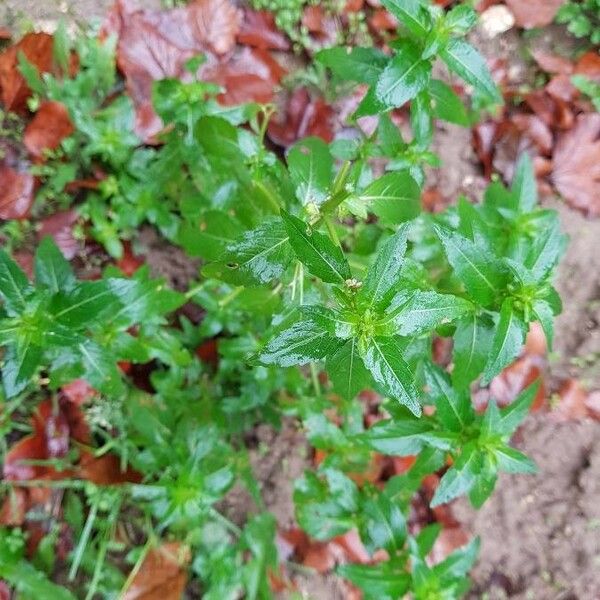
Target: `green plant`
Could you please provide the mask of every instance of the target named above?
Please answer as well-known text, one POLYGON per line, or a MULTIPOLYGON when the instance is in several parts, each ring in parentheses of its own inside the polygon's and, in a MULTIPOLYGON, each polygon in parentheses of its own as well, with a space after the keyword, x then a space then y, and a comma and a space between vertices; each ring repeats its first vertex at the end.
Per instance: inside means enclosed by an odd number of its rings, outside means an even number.
MULTIPOLYGON (((336 75, 371 86, 359 110, 379 116, 375 133, 329 144, 314 136, 297 142, 282 160, 264 144, 271 107, 252 105, 225 108, 216 103, 217 86, 201 81, 162 80, 153 86, 153 105, 167 127, 159 147, 142 147, 132 133, 132 107, 126 96, 107 102, 115 78, 111 46, 93 40, 81 41, 82 71, 73 77, 40 76, 21 61, 37 95, 65 102, 78 131, 62 144, 68 160, 81 156, 77 169, 99 160, 108 176, 77 208, 91 222, 91 233, 116 258, 141 224, 149 221, 169 240, 203 261, 198 279, 181 294, 150 278, 145 266, 129 278, 111 265, 97 281, 80 281, 48 237, 37 247, 33 284, 5 252, 0 252, 0 334, 3 400, 20 427, 29 429, 17 407, 29 413, 42 396, 52 397, 54 419, 63 413, 54 393, 74 379, 85 378, 97 392, 84 410, 92 433, 86 441, 74 440, 60 456, 33 457, 38 465, 66 468, 64 478, 3 481, 3 488, 13 494, 21 486, 56 487, 65 494, 65 518, 78 541, 67 557, 70 586, 81 576, 86 597, 112 598, 126 592, 134 575, 161 539, 175 539, 191 552, 189 571, 205 598, 270 598, 269 577, 278 570, 274 518, 266 510, 243 437, 257 422, 279 426, 284 417, 297 418, 324 459, 294 484, 297 522, 315 539, 326 540, 356 528, 370 556, 384 549, 385 560, 371 564, 341 566, 338 572, 373 598, 451 599, 463 596, 479 544, 476 539, 433 567, 426 561, 440 529, 430 525, 413 536, 406 525, 411 500, 428 474, 443 474, 431 504, 440 505, 464 494, 479 508, 494 490, 498 472, 532 473, 536 466, 508 443, 536 396, 535 383, 503 410, 491 398, 484 414, 475 413, 470 394, 487 384, 520 354, 530 323, 540 321, 551 347, 554 317, 562 308, 551 278, 565 244, 555 212, 537 207, 536 180, 527 154, 520 157, 510 189, 495 179, 478 205, 463 199, 440 214, 423 214, 420 204, 424 162, 437 163, 429 149, 435 117, 466 125, 470 117, 452 88, 430 76, 437 55, 488 100, 496 102, 499 96, 481 57, 461 37, 474 22, 474 11, 461 5, 447 13, 415 0, 384 2, 407 28, 390 57, 374 49, 329 49, 318 56, 336 75), (352 479, 369 465, 375 452, 393 456, 417 455, 412 468, 378 486, 352 479), (110 452, 119 458, 118 486, 87 483, 80 467, 87 452, 97 459, 110 452), (222 502, 236 484, 245 487, 257 508, 242 529, 229 520, 222 502), (409 100, 414 140, 406 144, 388 112, 409 100), (366 427, 360 391, 378 390, 378 423, 366 427), (432 346, 438 338, 453 339, 452 368, 435 363, 432 346), (114 532, 126 519, 136 539, 127 555, 114 532), (188 301, 202 308, 202 320, 194 323, 177 310, 188 301), (133 364, 146 374, 142 385, 124 366, 133 364), (214 360, 199 360, 198 348, 214 347, 214 360), (93 83, 103 64, 103 84, 93 83)), ((36 567, 24 562, 23 534, 3 529, 0 533, 0 575, 25 594, 54 593, 52 552, 36 556, 36 567)), ((42 549, 54 547, 51 530, 42 549)), ((12 420, 1 431, 11 434, 12 420)))
POLYGON ((597 0, 583 0, 579 1, 569 0, 560 7, 556 18, 557 22, 567 24, 567 30, 578 38, 587 38, 591 44, 597 45, 600 44, 600 2, 597 0))

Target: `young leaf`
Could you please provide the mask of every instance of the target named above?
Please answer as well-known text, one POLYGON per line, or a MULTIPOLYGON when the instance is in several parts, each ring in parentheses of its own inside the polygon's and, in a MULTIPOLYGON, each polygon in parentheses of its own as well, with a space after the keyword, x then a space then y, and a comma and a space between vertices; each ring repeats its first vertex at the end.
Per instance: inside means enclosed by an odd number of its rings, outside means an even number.
POLYGON ((552 352, 554 331, 554 317, 553 310, 549 303, 544 300, 538 299, 533 302, 532 312, 541 325, 545 336, 548 349, 549 352, 552 352))
POLYGON ((402 551, 406 540, 407 530, 406 520, 402 511, 398 504, 391 500, 384 494, 380 493, 374 498, 369 498, 362 506, 361 515, 363 519, 360 524, 361 537, 364 541, 368 551, 372 554, 379 549, 384 549, 391 555, 402 551))
POLYGON ((357 297, 358 301, 370 308, 383 306, 389 299, 390 294, 398 282, 407 245, 407 237, 411 225, 405 223, 399 227, 396 233, 383 244, 377 255, 374 263, 369 269, 357 297))
POLYGON ((360 195, 360 200, 367 204, 367 209, 376 215, 384 225, 395 226, 415 218, 421 213, 421 191, 418 185, 408 173, 400 171, 385 174, 372 182, 360 195))
POLYGON ((345 399, 351 400, 362 390, 370 387, 372 381, 370 374, 365 367, 358 351, 358 340, 355 338, 351 338, 334 354, 328 355, 327 360, 326 367, 334 389, 338 393, 345 399))
POLYGON ((36 285, 41 285, 47 287, 54 293, 71 288, 75 282, 73 271, 69 263, 64 257, 50 236, 46 236, 40 243, 35 254, 35 261, 34 266, 36 285))
POLYGON ((512 298, 507 298, 503 303, 501 308, 499 322, 494 337, 489 357, 484 370, 482 381, 483 385, 487 385, 498 374, 516 358, 522 349, 527 331, 527 327, 519 315, 515 312, 512 298))
POLYGON ((312 274, 329 283, 342 283, 351 277, 349 265, 340 247, 335 245, 328 237, 314 230, 311 226, 300 219, 282 211, 282 216, 289 238, 290 243, 299 260, 305 264, 312 274))
POLYGON ((26 298, 31 288, 27 277, 14 261, 10 258, 6 252, 0 249, 0 297, 4 300, 4 305, 10 315, 20 314, 26 307, 26 298))
POLYGON ((463 79, 470 84, 480 93, 495 102, 501 102, 501 97, 487 67, 486 61, 476 49, 462 39, 452 39, 440 53, 442 59, 446 64, 450 70, 455 72, 463 79))
POLYGON ((527 474, 534 474, 538 472, 538 469, 534 462, 523 453, 509 446, 505 445, 495 449, 494 454, 498 464, 498 468, 503 471, 514 474, 522 473, 527 474))
POLYGON ((417 454, 427 445, 443 450, 450 450, 452 439, 451 435, 440 434, 433 429, 432 423, 424 419, 407 419, 401 420, 395 419, 380 421, 371 427, 361 435, 361 439, 372 449, 385 455, 398 456, 407 456, 417 454))
POLYGON ((410 590, 410 576, 406 571, 404 567, 400 568, 387 562, 380 562, 374 565, 364 564, 347 564, 337 567, 337 573, 361 589, 364 594, 365 600, 396 600, 403 597, 410 590))
POLYGON ((380 75, 376 85, 376 96, 387 108, 400 107, 415 96, 427 86, 431 75, 431 62, 422 60, 419 49, 410 42, 405 42, 380 75))
POLYGON ((480 248, 470 240, 455 232, 435 225, 435 230, 445 249, 449 262, 473 299, 475 301, 483 306, 490 306, 496 298, 498 291, 502 290, 506 282, 506 277, 498 261, 494 258, 481 252, 480 248))
POLYGON ((451 581, 457 578, 464 577, 473 566, 479 552, 480 544, 479 538, 474 538, 467 544, 459 548, 453 552, 444 560, 436 565, 434 569, 436 573, 441 580, 447 579, 451 581))
POLYGON ((520 424, 521 424, 527 415, 539 389, 539 381, 536 381, 522 391, 512 403, 501 412, 501 418, 496 433, 506 436, 512 435, 520 424))
POLYGON ((265 364, 275 364, 285 367, 305 364, 309 362, 321 359, 336 352, 344 341, 333 336, 327 323, 314 314, 308 312, 302 315, 302 319, 277 334, 268 341, 258 358, 265 364))
POLYGON ((535 281, 540 282, 544 281, 553 268, 555 267, 566 246, 566 238, 560 231, 560 227, 557 219, 553 224, 539 232, 531 244, 525 260, 525 264, 531 272, 535 281))
POLYGON ((481 457, 475 444, 471 442, 465 445, 454 466, 449 469, 441 479, 430 504, 432 508, 448 502, 461 495, 466 493, 471 489, 475 482, 481 457))
POLYGON ((459 393, 453 388, 449 377, 446 372, 432 362, 425 362, 425 377, 428 389, 428 395, 434 400, 436 408, 436 415, 444 427, 449 430, 459 432, 465 429, 474 419, 474 412, 471 399, 469 395, 465 393, 459 393))
POLYGON ((414 376, 408 365, 404 360, 401 352, 394 338, 380 338, 376 337, 369 340, 367 346, 362 355, 365 366, 369 370, 375 381, 386 395, 396 400, 407 407, 416 417, 421 415, 421 407, 418 400, 418 393, 414 384, 414 376))
POLYGON ((382 0, 382 4, 396 17, 401 21, 412 34, 420 38, 425 37, 429 30, 431 20, 429 15, 420 0, 382 0))
POLYGON ((342 80, 353 81, 370 85, 374 85, 385 66, 390 61, 389 57, 377 48, 367 48, 355 47, 349 48, 338 47, 334 48, 329 48, 319 51, 315 57, 317 61, 331 69, 332 72, 342 80))
POLYGON ((492 343, 494 331, 493 322, 485 315, 478 315, 474 312, 470 315, 461 319, 458 323, 454 336, 453 353, 453 364, 452 379, 454 386, 460 389, 466 389, 482 371, 487 361, 492 343))
POLYGON ((531 160, 527 152, 523 152, 520 156, 516 165, 511 188, 511 192, 515 195, 521 213, 532 211, 538 201, 537 185, 531 160))
POLYGON ((469 125, 469 118, 465 108, 461 100, 451 87, 441 81, 436 79, 432 79, 429 84, 427 92, 431 99, 434 116, 445 121, 466 127, 469 125))
POLYGON ((2 381, 7 399, 15 396, 25 389, 32 379, 40 365, 42 358, 42 350, 39 346, 32 344, 31 340, 29 336, 25 336, 17 344, 9 346, 4 355, 2 371, 2 381))
POLYGON ((311 203, 319 205, 326 200, 332 179, 333 159, 328 145, 320 138, 310 137, 299 141, 290 149, 287 158, 290 176, 296 188, 296 195, 303 205, 311 203))
POLYGON ((474 307, 468 300, 448 294, 441 294, 437 292, 416 290, 408 293, 408 300, 406 293, 401 293, 401 305, 397 307, 393 300, 388 310, 386 321, 394 335, 410 336, 434 329, 440 325, 449 323, 473 311, 474 307))

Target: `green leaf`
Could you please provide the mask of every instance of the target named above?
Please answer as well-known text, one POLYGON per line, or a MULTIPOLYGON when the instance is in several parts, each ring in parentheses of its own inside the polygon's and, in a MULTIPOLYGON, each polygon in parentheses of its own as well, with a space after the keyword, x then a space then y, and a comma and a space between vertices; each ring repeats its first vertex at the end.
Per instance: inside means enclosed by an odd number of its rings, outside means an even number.
POLYGON ((485 315, 472 314, 459 320, 454 336, 453 353, 453 364, 452 379, 454 386, 460 389, 466 389, 482 371, 486 364, 493 341, 494 329, 492 321, 485 315))
POLYGON ((464 4, 460 4, 452 8, 445 16, 444 25, 455 34, 463 35, 467 33, 470 29, 474 27, 477 21, 477 14, 471 6, 464 4))
POLYGON ((354 398, 359 392, 370 387, 372 380, 370 374, 365 367, 358 350, 358 341, 355 337, 345 343, 339 350, 333 354, 327 356, 327 361, 326 365, 328 374, 333 386, 334 390, 344 398, 350 400, 354 398))
POLYGON ((516 430, 518 426, 522 423, 529 412, 532 404, 536 396, 539 389, 539 381, 536 381, 523 390, 512 403, 501 412, 501 417, 500 422, 497 428, 497 433, 506 436, 511 436, 516 430))
POLYGON ((448 502, 461 495, 466 493, 471 489, 475 482, 479 464, 480 458, 477 448, 474 443, 469 443, 464 446, 461 454, 455 463, 455 465, 448 470, 441 479, 430 504, 432 508, 448 502))
POLYGON ((422 60, 418 47, 407 41, 392 59, 380 75, 376 85, 376 95, 378 100, 388 107, 400 107, 413 98, 428 85, 430 79, 432 64, 428 61, 422 60))
POLYGON ((2 371, 2 380, 7 399, 15 396, 24 390, 31 381, 40 365, 42 358, 42 350, 39 346, 32 344, 28 336, 20 339, 17 344, 9 346, 4 355, 2 371))
POLYGON ((248 231, 238 240, 231 243, 227 246, 224 260, 206 266, 203 270, 203 274, 210 277, 214 277, 235 285, 249 285, 266 284, 282 276, 292 259, 293 255, 289 242, 289 237, 285 225, 278 219, 269 219, 255 229, 248 231))
POLYGON ((393 419, 378 422, 361 435, 361 439, 372 449, 383 454, 393 456, 407 456, 417 454, 427 445, 444 450, 451 449, 452 439, 451 435, 446 435, 436 432, 433 428, 432 423, 424 419, 407 419, 403 420, 393 419))
POLYGON ((411 544, 411 552, 423 559, 430 553, 442 529, 441 523, 433 523, 422 528, 414 539, 414 546, 411 544))
POLYGON ((16 315, 22 313, 26 307, 26 297, 31 290, 29 282, 26 276, 16 263, 10 258, 6 252, 0 249, 0 297, 3 299, 5 308, 10 315, 16 315))
POLYGON ((421 407, 418 400, 418 394, 414 382, 414 376, 404 359, 397 343, 393 338, 382 338, 376 337, 369 340, 362 354, 363 362, 384 394, 396 400, 405 406, 416 416, 421 416, 421 407))
POLYGON ((399 567, 386 562, 381 562, 374 565, 354 564, 347 564, 339 566, 336 570, 338 574, 358 587, 363 591, 365 600, 396 600, 403 597, 410 590, 410 576, 403 567, 399 567))
POLYGON ((298 141, 289 151, 287 158, 290 176, 296 188, 296 195, 303 205, 312 203, 320 205, 327 199, 332 178, 333 160, 328 144, 320 138, 310 137, 298 141))
POLYGON ((494 449, 494 455, 497 461, 500 470, 513 474, 518 474, 522 473, 529 474, 534 474, 538 472, 538 469, 534 462, 521 452, 509 446, 505 445, 494 449))
POLYGON ((541 325, 546 339, 548 351, 552 352, 554 331, 554 317, 553 310, 549 303, 544 300, 536 299, 533 304, 532 309, 533 314, 541 325))
POLYGON ((205 260, 215 261, 221 259, 227 248, 230 244, 234 243, 241 233, 241 227, 228 213, 218 210, 209 210, 204 213, 197 224, 192 225, 189 221, 184 221, 180 230, 178 240, 188 255, 201 257, 205 260))
POLYGON ((371 85, 375 84, 379 76, 389 61, 389 57, 377 48, 347 47, 339 47, 335 48, 329 48, 319 51, 315 56, 316 60, 330 69, 337 76, 342 80, 353 81, 371 85))
POLYGON ((441 52, 440 56, 450 70, 456 73, 479 92, 494 102, 501 102, 501 97, 488 69, 485 59, 481 55, 475 48, 463 40, 459 39, 452 39, 441 52))
POLYGON ((326 469, 318 473, 307 471, 302 479, 296 481, 293 498, 296 509, 296 515, 299 525, 312 537, 320 541, 345 533, 354 526, 354 514, 358 508, 358 490, 355 483, 341 472, 333 469, 326 469))
POLYGON ((389 10, 391 14, 398 18, 412 34, 420 38, 424 37, 428 34, 430 27, 431 19, 428 13, 419 0, 382 0, 382 4, 389 10))
POLYGON ((358 302, 368 307, 383 307, 390 299, 390 295, 399 281, 400 275, 407 246, 407 237, 411 225, 405 223, 399 227, 395 234, 384 243, 377 254, 374 264, 370 267, 357 297, 358 302))
POLYGON ((288 234, 290 243, 299 260, 306 265, 312 274, 329 283, 343 283, 351 277, 350 268, 341 248, 337 246, 326 236, 313 229, 310 225, 282 210, 282 217, 288 234))
POLYGON ((505 287, 506 277, 497 259, 481 252, 480 248, 472 241, 457 233, 435 225, 435 230, 444 247, 448 260, 474 301, 484 306, 489 306, 494 302, 499 291, 505 287))
POLYGON ((75 277, 72 269, 69 263, 64 257, 62 253, 56 245, 51 237, 47 236, 40 242, 35 255, 35 261, 34 266, 36 285, 48 287, 53 293, 70 289, 75 283, 75 277))
POLYGON ((525 151, 520 156, 517 162, 511 188, 511 192, 515 195, 521 213, 532 211, 538 201, 537 185, 533 168, 533 165, 529 156, 525 151))
POLYGON ((429 84, 427 91, 433 103, 433 110, 434 116, 445 121, 466 127, 469 125, 469 118, 466 110, 461 100, 451 87, 441 81, 436 79, 432 79, 429 84))
POLYGON ((362 518, 360 525, 361 537, 367 549, 371 555, 378 549, 385 549, 391 556, 402 550, 406 541, 407 531, 406 520, 400 506, 383 494, 379 492, 376 497, 368 499, 362 506, 361 514, 362 518))
POLYGON ((551 225, 541 230, 531 242, 525 261, 525 265, 529 268, 535 281, 540 282, 544 281, 558 262, 566 247, 566 238, 561 232, 558 220, 555 220, 551 225))
POLYGON ((393 334, 407 336, 418 334, 434 329, 440 325, 449 323, 473 311, 474 307, 471 302, 457 296, 430 291, 418 290, 407 294, 403 292, 398 296, 398 300, 394 299, 387 312, 385 323, 389 325, 393 334))
POLYGON ((421 213, 421 191, 418 185, 408 173, 400 171, 385 174, 372 182, 360 195, 359 199, 367 205, 367 210, 378 216, 382 224, 389 226, 394 226, 416 218, 421 213))
POLYGON ((428 395, 434 400, 436 408, 436 416, 444 427, 449 430, 458 432, 464 430, 474 419, 474 412, 470 396, 465 393, 459 393, 452 386, 449 376, 438 366, 429 361, 425 363, 425 377, 428 390, 428 395))
POLYGON ((453 580, 457 578, 464 577, 473 566, 478 555, 480 547, 480 542, 479 538, 473 538, 469 543, 459 548, 450 554, 446 559, 434 566, 435 573, 443 580, 453 580))
POLYGON ((523 346, 527 332, 527 326, 514 310, 512 298, 507 298, 502 305, 498 325, 494 337, 489 357, 484 370, 482 381, 483 385, 486 385, 518 356, 523 346))
POLYGON ((482 466, 481 471, 477 473, 474 483, 468 494, 471 504, 478 509, 484 504, 494 491, 498 477, 498 472, 496 463, 491 454, 488 453, 482 456, 482 466))
POLYGON ((336 352, 343 343, 341 339, 334 337, 329 327, 329 323, 324 321, 321 316, 310 312, 304 312, 301 320, 274 335, 267 343, 258 357, 264 364, 277 364, 285 367, 304 364, 321 359, 336 352))

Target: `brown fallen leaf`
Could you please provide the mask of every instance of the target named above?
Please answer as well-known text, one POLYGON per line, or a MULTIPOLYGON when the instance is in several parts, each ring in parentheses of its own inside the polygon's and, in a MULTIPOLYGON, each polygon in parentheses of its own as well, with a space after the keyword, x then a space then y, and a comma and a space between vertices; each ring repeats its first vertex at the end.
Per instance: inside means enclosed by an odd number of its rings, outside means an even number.
POLYGON ((573 206, 591 216, 600 216, 600 113, 578 115, 574 128, 562 134, 556 145, 553 156, 553 162, 554 166, 551 177, 551 181, 560 194, 573 206))
POLYGON ((559 401, 557 407, 550 413, 550 417, 554 420, 559 422, 582 419, 589 416, 589 412, 586 403, 588 396, 587 392, 577 380, 573 379, 569 379, 563 383, 558 392, 559 401))
POLYGON ((0 163, 0 180, 1 184, 0 191, 0 219, 19 219, 27 217, 30 208, 33 202, 34 186, 34 177, 26 171, 15 168, 7 164, 3 159, 0 163))
POLYGON ((80 242, 74 237, 73 228, 79 217, 77 213, 74 209, 70 209, 57 212, 41 220, 38 235, 39 240, 48 235, 52 237, 54 241, 67 260, 74 258, 80 249, 80 242))
POLYGON ((149 551, 141 566, 124 595, 122 596, 123 600, 181 600, 187 580, 187 566, 191 559, 190 551, 188 547, 178 542, 167 542, 149 551))
POLYGON ((49 101, 41 104, 33 119, 28 124, 24 132, 23 141, 25 146, 31 155, 36 158, 42 158, 45 150, 52 150, 57 148, 65 138, 72 134, 74 130, 66 107, 60 102, 49 101))
POLYGON ((193 35, 199 44, 218 54, 224 54, 232 50, 235 45, 236 37, 240 29, 241 13, 229 0, 196 0, 180 10, 186 11, 186 18, 190 24, 193 35))
POLYGON ((238 43, 264 49, 272 49, 285 51, 290 49, 290 43, 288 38, 281 32, 277 30, 274 17, 272 13, 267 11, 255 11, 245 7, 240 29, 237 37, 238 43))
POLYGON ((53 39, 51 35, 44 33, 28 33, 18 43, 10 47, 0 54, 0 82, 1 98, 5 109, 20 113, 26 112, 26 101, 30 94, 30 90, 18 68, 18 56, 21 51, 25 56, 41 73, 50 71, 52 67, 52 59, 53 39))
POLYGON ((537 27, 542 27, 548 25, 552 22, 564 0, 505 0, 506 4, 514 15, 516 25, 527 29, 537 27))

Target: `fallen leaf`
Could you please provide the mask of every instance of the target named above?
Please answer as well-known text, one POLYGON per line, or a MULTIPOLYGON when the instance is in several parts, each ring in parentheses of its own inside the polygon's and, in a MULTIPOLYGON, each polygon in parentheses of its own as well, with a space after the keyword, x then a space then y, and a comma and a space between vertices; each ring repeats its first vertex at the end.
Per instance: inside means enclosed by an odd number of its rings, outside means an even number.
POLYGON ((469 535, 460 526, 443 528, 435 542, 430 554, 428 558, 431 564, 435 565, 441 562, 457 549, 467 544, 470 540, 469 535))
POLYGON ((591 51, 582 55, 577 62, 574 69, 574 74, 582 75, 600 84, 600 56, 597 52, 591 51))
POLYGON ((529 29, 536 27, 542 27, 548 25, 552 22, 564 0, 505 0, 506 5, 509 7, 515 18, 515 22, 517 26, 529 29))
POLYGON ((241 12, 227 0, 197 0, 187 5, 184 9, 187 13, 194 37, 199 43, 218 54, 224 54, 232 50, 235 44, 236 37, 239 31, 241 20, 241 12))
POLYGON ((51 71, 52 65, 53 37, 45 33, 28 33, 16 44, 10 47, 0 54, 0 82, 1 98, 5 109, 20 113, 26 112, 26 102, 31 92, 18 68, 18 56, 20 52, 42 73, 51 71))
POLYGON ((274 17, 272 13, 267 11, 255 11, 245 7, 243 17, 237 39, 239 43, 263 49, 272 49, 285 51, 290 49, 290 43, 288 38, 281 32, 277 30, 274 17))
POLYGON ((2 184, 0 188, 0 219, 21 219, 27 217, 33 201, 34 191, 34 177, 25 170, 18 169, 8 165, 4 158, 0 163, 0 181, 2 184))
POLYGON ((79 464, 76 470, 76 477, 89 481, 98 485, 117 485, 125 483, 139 483, 142 479, 141 475, 129 467, 124 471, 122 471, 119 457, 112 454, 106 454, 97 458, 90 452, 82 450, 79 464))
POLYGON ((597 420, 600 420, 600 391, 594 391, 588 395, 585 401, 585 405, 587 409, 589 416, 597 420))
POLYGON ((574 66, 570 60, 564 57, 537 49, 532 51, 532 56, 540 68, 547 73, 568 75, 573 72, 574 66))
POLYGON ((187 566, 192 558, 188 547, 178 542, 167 542, 149 551, 127 590, 122 596, 123 600, 181 600, 187 580, 187 566))
POLYGON ((588 409, 586 405, 586 401, 588 396, 587 392, 577 380, 569 379, 563 383, 558 392, 559 402, 549 415, 553 420, 562 422, 565 421, 582 419, 589 416, 588 409))
POLYGON ((558 191, 571 205, 589 215, 594 216, 600 215, 600 113, 578 115, 574 128, 561 135, 554 150, 553 161, 554 166, 551 178, 553 184, 558 191))
POLYGON ((71 260, 76 256, 80 249, 80 242, 76 240, 73 234, 73 227, 79 218, 77 212, 70 208, 69 210, 57 212, 41 220, 38 235, 39 240, 46 236, 51 236, 67 260, 71 260))
POLYGON ((27 126, 24 132, 23 141, 25 146, 32 156, 36 158, 41 158, 46 150, 53 150, 57 148, 65 138, 71 135, 75 131, 66 108, 61 102, 48 101, 41 104, 39 109, 32 120, 27 126))
POLYGON ((541 378, 544 361, 540 356, 525 355, 521 357, 502 371, 502 373, 494 378, 490 384, 490 390, 491 396, 495 399, 499 406, 504 407, 510 405, 523 390, 536 381, 540 380, 539 388, 531 407, 532 412, 538 410, 543 406, 546 396, 545 384, 541 378))
POLYGON ((27 490, 19 488, 12 488, 4 499, 0 511, 0 525, 16 527, 22 525, 25 521, 28 503, 28 494, 27 490))

